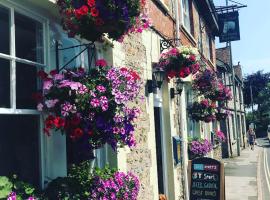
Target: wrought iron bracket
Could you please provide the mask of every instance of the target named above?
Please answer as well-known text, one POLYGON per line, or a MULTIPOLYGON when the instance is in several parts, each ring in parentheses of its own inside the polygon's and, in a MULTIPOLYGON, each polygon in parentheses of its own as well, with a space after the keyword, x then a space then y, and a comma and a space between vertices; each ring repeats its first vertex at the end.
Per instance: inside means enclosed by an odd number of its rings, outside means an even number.
POLYGON ((236 11, 242 8, 244 8, 248 6, 246 5, 240 4, 242 5, 238 5, 222 6, 217 6, 215 7, 215 11, 213 12, 218 13, 224 13, 232 11, 236 11))
POLYGON ((95 50, 95 46, 94 42, 89 43, 85 44, 77 45, 64 48, 59 48, 60 46, 58 41, 56 41, 55 44, 56 62, 56 68, 58 72, 62 71, 64 69, 72 62, 83 53, 86 51, 87 51, 88 57, 88 65, 90 69, 93 59, 97 58, 96 57, 95 50), (71 58, 70 59, 70 60, 61 67, 60 68, 59 61, 59 53, 60 51, 64 51, 70 49, 78 48, 79 47, 84 47, 78 54, 71 58))
POLYGON ((160 42, 160 52, 162 52, 162 51, 171 47, 175 47, 176 46, 176 42, 179 41, 180 41, 182 40, 178 38, 175 38, 171 39, 161 39, 160 42))

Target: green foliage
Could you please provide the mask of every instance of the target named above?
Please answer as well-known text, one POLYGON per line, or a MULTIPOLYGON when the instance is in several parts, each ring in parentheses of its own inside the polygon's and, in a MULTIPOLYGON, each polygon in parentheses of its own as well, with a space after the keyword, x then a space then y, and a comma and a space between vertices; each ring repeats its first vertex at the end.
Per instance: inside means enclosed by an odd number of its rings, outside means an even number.
POLYGON ((260 93, 266 88, 268 83, 270 83, 270 73, 263 73, 263 71, 257 71, 257 72, 246 76, 244 79, 244 102, 246 106, 247 107, 251 107, 251 88, 249 87, 252 87, 252 91, 254 104, 261 104, 264 100, 264 99, 260 97, 260 93))
POLYGON ((102 178, 103 179, 108 179, 112 177, 115 173, 117 170, 118 169, 114 169, 113 167, 113 169, 108 167, 107 165, 104 169, 96 168, 93 175, 96 176, 98 176, 102 178))
POLYGON ((0 199, 4 199, 3 200, 7 198, 8 195, 12 192, 12 188, 13 184, 12 183, 8 178, 4 176, 0 176, 0 199))
POLYGON ((45 191, 45 195, 48 199, 49 200, 53 199, 74 200, 79 200, 84 198, 81 198, 82 192, 81 188, 81 184, 74 178, 68 177, 59 177, 57 178, 51 182, 49 184, 45 191))
POLYGON ((31 196, 36 196, 36 189, 30 184, 17 179, 19 178, 15 175, 14 175, 10 178, 3 176, 0 177, 0 199, 6 199, 8 195, 12 192, 15 192, 16 194, 17 200, 22 200, 26 199, 31 196))
POLYGON ((251 123, 255 123, 256 127, 256 134, 260 136, 265 136, 267 127, 270 122, 270 73, 263 73, 263 71, 259 71, 257 72, 252 74, 245 77, 244 82, 244 99, 246 107, 251 107, 251 86, 252 88, 253 103, 258 106, 253 106, 257 108, 254 112, 254 113, 251 112, 247 114, 247 118, 246 119, 247 125, 251 123))

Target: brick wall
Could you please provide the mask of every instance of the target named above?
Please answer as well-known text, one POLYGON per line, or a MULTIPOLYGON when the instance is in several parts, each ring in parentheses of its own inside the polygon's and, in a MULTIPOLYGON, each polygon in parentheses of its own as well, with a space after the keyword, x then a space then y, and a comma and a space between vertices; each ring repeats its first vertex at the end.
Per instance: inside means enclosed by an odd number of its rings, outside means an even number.
MULTIPOLYGON (((153 27, 159 32, 169 38, 173 38, 174 36, 174 23, 172 15, 172 10, 164 11, 166 10, 162 11, 158 6, 157 3, 152 2, 154 1, 147 1, 146 8, 148 12, 148 14, 152 22, 153 27)), ((171 7, 169 3, 169 0, 165 0, 165 5, 169 8, 171 7)))

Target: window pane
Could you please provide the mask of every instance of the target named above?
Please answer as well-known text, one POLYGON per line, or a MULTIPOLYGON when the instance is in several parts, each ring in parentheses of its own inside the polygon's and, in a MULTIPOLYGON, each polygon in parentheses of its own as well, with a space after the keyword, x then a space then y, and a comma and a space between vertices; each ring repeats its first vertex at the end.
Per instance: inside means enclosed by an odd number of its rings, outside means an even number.
POLYGON ((0 107, 9 108, 10 106, 10 64, 9 60, 1 59, 0 60, 0 107))
POLYGON ((31 183, 37 186, 39 185, 39 149, 38 145, 39 125, 39 117, 30 115, 0 115, 0 155, 1 159, 0 170, 0 176, 7 176, 11 175, 16 174, 23 180, 31 183))
POLYGON ((17 57, 37 62, 42 63, 43 63, 43 33, 42 24, 32 19, 17 13, 15 13, 15 27, 16 51, 16 55, 17 57))
POLYGON ((21 109, 36 109, 36 103, 33 99, 32 97, 35 92, 37 92, 38 87, 37 86, 38 81, 37 76, 37 71, 38 71, 37 67, 24 64, 20 63, 17 63, 16 66, 16 108, 21 109))
POLYGON ((0 6, 0 40, 0 53, 9 54, 10 54, 10 29, 9 25, 10 23, 9 14, 9 10, 0 6))

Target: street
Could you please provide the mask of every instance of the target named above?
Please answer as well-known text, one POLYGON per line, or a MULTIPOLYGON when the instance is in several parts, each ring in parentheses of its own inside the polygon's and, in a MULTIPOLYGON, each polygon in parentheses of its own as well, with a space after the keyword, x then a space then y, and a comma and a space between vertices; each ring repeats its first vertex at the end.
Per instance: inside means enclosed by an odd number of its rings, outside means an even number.
POLYGON ((261 138, 257 140, 258 144, 258 147, 262 150, 259 152, 260 156, 260 175, 258 175, 262 178, 260 178, 260 182, 258 182, 259 189, 259 193, 261 188, 261 196, 262 200, 266 200, 270 199, 270 170, 269 172, 270 166, 270 144, 268 139, 266 138, 261 138))
POLYGON ((239 157, 224 159, 225 166, 226 184, 226 200, 240 200, 269 200, 270 198, 270 144, 267 138, 257 138, 257 146, 256 144, 253 152, 249 146, 241 152, 241 156, 239 157))

